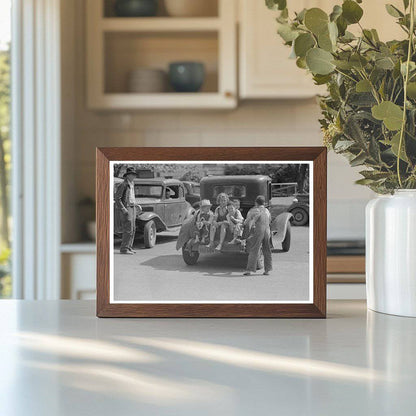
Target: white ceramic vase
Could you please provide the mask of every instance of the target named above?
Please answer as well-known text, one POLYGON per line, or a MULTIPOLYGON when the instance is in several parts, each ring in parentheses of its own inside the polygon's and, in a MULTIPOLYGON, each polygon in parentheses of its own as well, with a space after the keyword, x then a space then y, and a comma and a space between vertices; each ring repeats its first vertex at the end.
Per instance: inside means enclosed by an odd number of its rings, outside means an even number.
POLYGON ((369 309, 379 312, 396 315, 416 317, 416 190, 397 190, 393 196, 380 196, 370 201, 366 208, 366 268, 367 304, 369 309))

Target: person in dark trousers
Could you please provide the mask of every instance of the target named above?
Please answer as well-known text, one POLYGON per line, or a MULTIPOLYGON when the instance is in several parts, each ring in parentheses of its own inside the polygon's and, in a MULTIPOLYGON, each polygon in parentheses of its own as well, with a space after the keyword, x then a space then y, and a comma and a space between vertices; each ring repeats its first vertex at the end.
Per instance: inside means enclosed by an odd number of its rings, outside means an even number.
POLYGON ((133 246, 136 229, 136 218, 137 210, 141 210, 141 206, 136 204, 134 188, 134 179, 136 178, 137 174, 134 168, 128 167, 124 175, 124 181, 118 186, 115 197, 116 206, 121 210, 122 214, 121 223, 122 221, 122 240, 120 248, 120 254, 127 254, 131 255, 135 253, 133 246))
POLYGON ((269 273, 272 269, 272 256, 270 242, 270 237, 271 233, 270 228, 270 224, 271 216, 269 211, 265 206, 265 198, 260 195, 255 199, 255 206, 249 212, 245 221, 245 225, 250 228, 250 233, 246 245, 249 255, 246 270, 244 273, 245 276, 250 276, 252 272, 256 273, 258 260, 260 257, 262 250, 264 257, 264 275, 269 275, 269 273))

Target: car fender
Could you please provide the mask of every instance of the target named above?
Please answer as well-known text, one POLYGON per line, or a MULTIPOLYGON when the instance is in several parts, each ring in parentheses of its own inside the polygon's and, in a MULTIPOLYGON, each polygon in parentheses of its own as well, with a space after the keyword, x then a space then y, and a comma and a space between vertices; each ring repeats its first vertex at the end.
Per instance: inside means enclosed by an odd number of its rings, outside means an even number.
POLYGON ((275 249, 278 245, 282 243, 286 236, 287 228, 288 230, 288 226, 290 219, 294 216, 289 212, 285 212, 280 214, 275 218, 271 224, 272 242, 275 249))
POLYGON ((158 215, 152 212, 142 212, 137 215, 137 220, 145 223, 151 220, 155 221, 156 227, 156 228, 158 232, 167 230, 167 226, 166 225, 161 219, 158 215))
POLYGON ((193 217, 196 211, 196 209, 188 203, 188 204, 185 217, 184 220, 184 222, 189 219, 193 217))
POLYGON ((192 214, 192 216, 186 219, 181 226, 176 245, 176 250, 179 250, 183 248, 186 244, 193 236, 196 230, 195 218, 192 214))

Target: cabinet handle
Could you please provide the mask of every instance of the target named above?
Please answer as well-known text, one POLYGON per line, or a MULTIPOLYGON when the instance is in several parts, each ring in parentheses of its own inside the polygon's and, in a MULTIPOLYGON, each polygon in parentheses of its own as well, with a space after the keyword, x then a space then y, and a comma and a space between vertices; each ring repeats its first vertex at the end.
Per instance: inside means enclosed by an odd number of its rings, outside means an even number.
POLYGON ((225 95, 226 98, 233 98, 234 96, 233 92, 229 91, 225 91, 224 95, 225 95))

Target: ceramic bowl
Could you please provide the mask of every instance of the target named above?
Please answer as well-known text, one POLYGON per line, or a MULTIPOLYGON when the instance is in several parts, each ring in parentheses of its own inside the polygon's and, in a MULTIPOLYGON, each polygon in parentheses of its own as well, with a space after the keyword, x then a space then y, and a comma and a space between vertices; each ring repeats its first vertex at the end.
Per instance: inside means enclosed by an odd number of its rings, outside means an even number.
POLYGON ((134 93, 159 93, 167 91, 167 75, 165 71, 159 69, 143 68, 139 68, 134 70, 129 73, 128 82, 128 91, 134 93))
POLYGON ((115 4, 115 12, 116 16, 123 17, 149 17, 157 15, 158 4, 158 0, 117 0, 115 4))
POLYGON ((172 87, 176 92, 196 92, 200 90, 204 82, 205 78, 205 68, 203 63, 197 62, 174 62, 169 65, 169 80, 172 87))

